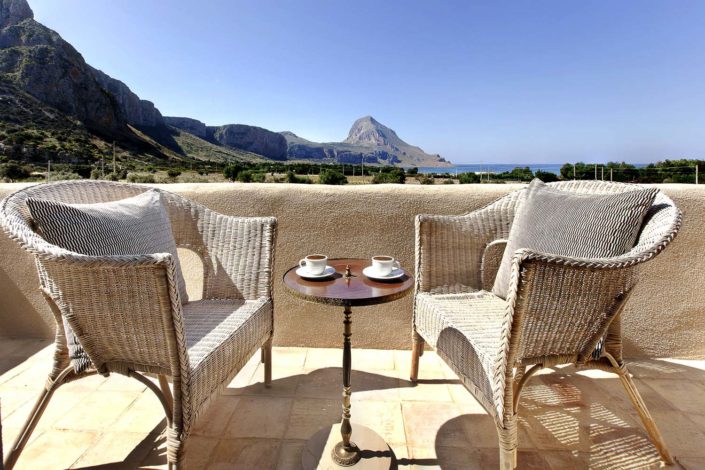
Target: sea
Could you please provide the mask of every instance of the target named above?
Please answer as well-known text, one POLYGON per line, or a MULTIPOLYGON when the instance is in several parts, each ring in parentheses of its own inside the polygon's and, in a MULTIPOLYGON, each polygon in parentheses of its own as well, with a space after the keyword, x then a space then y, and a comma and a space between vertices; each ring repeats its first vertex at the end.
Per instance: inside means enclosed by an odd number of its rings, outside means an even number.
MULTIPOLYGON (((419 167, 419 173, 428 173, 445 174, 443 173, 457 174, 469 172, 478 173, 500 173, 510 171, 518 167, 529 167, 534 172, 540 170, 556 174, 560 174, 560 168, 564 165, 562 164, 499 164, 485 163, 487 164, 461 164, 448 167, 419 167)), ((647 164, 634 163, 637 168, 647 166, 647 164)))

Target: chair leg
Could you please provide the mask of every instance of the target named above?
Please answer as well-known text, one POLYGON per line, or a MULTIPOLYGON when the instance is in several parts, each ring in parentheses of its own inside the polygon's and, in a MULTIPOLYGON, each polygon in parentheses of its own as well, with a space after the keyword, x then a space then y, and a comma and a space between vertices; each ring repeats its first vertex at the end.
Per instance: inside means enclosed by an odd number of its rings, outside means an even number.
POLYGON ((167 461, 169 470, 178 470, 182 468, 183 447, 182 442, 178 436, 178 432, 173 427, 167 427, 167 461))
POLYGON ((517 446, 518 448, 517 438, 516 415, 513 416, 507 428, 498 428, 500 460, 500 470, 514 470, 517 466, 517 446))
POLYGON ((17 460, 22 452, 50 401, 53 394, 66 380, 69 375, 73 374, 73 366, 68 366, 57 377, 54 381, 49 380, 47 384, 40 394, 28 418, 13 444, 10 448, 4 463, 5 470, 12 470, 17 460))
POLYGON ((165 375, 159 374, 158 377, 159 385, 167 405, 173 416, 173 398, 169 384, 169 383, 165 375))
POLYGON ((647 407, 637 389, 626 367, 623 364, 621 368, 614 367, 634 407, 639 415, 642 422, 651 440, 658 450, 662 458, 667 465, 673 465, 674 461, 657 426, 647 407))
POLYGON ((411 363, 410 380, 415 383, 418 379, 419 361, 420 357, 423 353, 425 341, 424 340, 415 329, 412 334, 412 346, 411 363))
POLYGON ((272 380, 272 337, 270 336, 261 349, 263 358, 262 362, 264 363, 264 383, 266 388, 270 388, 272 380))

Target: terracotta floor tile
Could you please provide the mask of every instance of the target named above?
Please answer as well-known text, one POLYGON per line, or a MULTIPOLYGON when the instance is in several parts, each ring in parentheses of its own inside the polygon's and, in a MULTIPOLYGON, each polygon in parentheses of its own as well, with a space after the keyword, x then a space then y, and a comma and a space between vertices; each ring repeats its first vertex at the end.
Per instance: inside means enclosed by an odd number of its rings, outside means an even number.
POLYGON ((88 395, 77 403, 60 419, 54 424, 54 428, 59 429, 82 430, 101 430, 106 429, 116 422, 134 401, 139 397, 140 393, 134 392, 112 392, 106 391, 102 392, 96 391, 88 395))
POLYGON ((286 398, 271 398, 249 397, 242 396, 237 404, 223 435, 229 438, 283 438, 290 415, 293 400, 286 398))
POLYGON ((388 444, 391 443, 401 444, 406 442, 403 417, 400 403, 377 401, 360 401, 352 405, 351 414, 352 414, 351 421, 368 427, 380 435, 388 444))
POLYGON ((296 368, 303 369, 308 351, 308 348, 273 347, 272 363, 274 370, 281 368, 292 369, 296 368))
MULTIPOLYGON (((341 349, 274 348, 273 388, 265 390, 259 352, 252 357, 232 383, 195 422, 184 451, 185 468, 298 469, 304 444, 318 429, 340 421, 342 384, 341 349)), ((427 351, 421 359, 420 382, 415 388, 408 380, 410 351, 357 350, 353 351, 352 396, 352 422, 368 426, 384 436, 398 458, 398 469, 454 469, 497 468, 499 456, 495 423, 434 352, 427 351)), ((599 371, 578 371, 571 366, 542 369, 525 387, 519 408, 519 468, 578 469, 659 468, 661 464, 659 454, 651 443, 617 376, 599 371)), ((16 468, 79 468, 106 465, 110 468, 166 469, 165 421, 159 400, 138 382, 119 376, 93 376, 61 387, 54 396, 16 468)), ((672 452, 686 469, 705 467, 705 401, 705 361, 650 360, 629 363, 637 385, 672 452)), ((10 370, 0 373, 0 394, 3 416, 3 439, 6 449, 24 422, 51 366, 51 347, 27 341, 11 345, 0 343, 0 350, 21 351, 28 356, 2 360, 10 370)))
POLYGON ((342 349, 334 348, 312 348, 308 350, 305 362, 304 368, 308 369, 337 368, 342 367, 342 349))
POLYGON ((203 413, 197 417, 196 423, 194 424, 193 433, 197 435, 215 437, 223 437, 224 434, 240 400, 240 397, 228 395, 221 395, 213 401, 203 413))
POLYGON ((399 393, 402 401, 441 402, 452 402, 453 399, 448 388, 449 384, 457 383, 457 380, 448 380, 442 370, 427 370, 422 374, 420 373, 417 383, 412 383, 400 377, 400 388, 399 393))
POLYGON ((89 431, 49 430, 40 434, 35 441, 24 450, 17 462, 15 470, 33 470, 47 468, 68 468, 75 462, 90 448, 95 444, 99 437, 99 433, 89 431))
POLYGON ((304 440, 286 440, 281 442, 277 464, 277 470, 301 470, 301 458, 303 449, 306 443, 304 440))
POLYGON ((418 447, 438 446, 467 447, 469 443, 462 421, 462 412, 459 406, 453 403, 439 403, 403 402, 402 408, 406 437, 409 446, 418 447))
POLYGON ((272 439, 225 439, 220 441, 213 452, 208 469, 218 470, 233 469, 254 469, 263 470, 276 469, 280 445, 280 441, 272 439))
POLYGON ((110 431, 135 432, 149 433, 159 426, 166 426, 166 414, 160 402, 154 393, 150 390, 144 390, 128 408, 124 410, 117 420, 111 427, 110 431))
POLYGON ((285 439, 307 440, 320 429, 340 421, 341 417, 342 409, 340 400, 334 400, 303 398, 297 398, 294 402, 292 407, 291 414, 287 430, 286 429, 285 439))
POLYGON ((352 354, 352 359, 353 369, 369 371, 372 370, 391 370, 395 368, 394 351, 390 350, 366 349, 353 349, 352 354))
POLYGON ((100 436, 74 464, 72 468, 79 468, 110 464, 124 466, 124 468, 135 467, 144 460, 149 451, 149 446, 142 445, 145 439, 149 439, 150 435, 145 433, 121 432, 109 432, 100 436))

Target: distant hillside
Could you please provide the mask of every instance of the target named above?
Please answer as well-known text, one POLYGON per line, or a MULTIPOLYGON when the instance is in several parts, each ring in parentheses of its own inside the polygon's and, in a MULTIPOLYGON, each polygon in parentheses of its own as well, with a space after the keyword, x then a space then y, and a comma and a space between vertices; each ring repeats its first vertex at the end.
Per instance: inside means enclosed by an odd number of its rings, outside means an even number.
POLYGON ((375 164, 405 166, 450 166, 449 162, 437 155, 428 154, 418 147, 410 145, 398 137, 395 131, 380 123, 370 116, 366 116, 355 121, 349 132, 348 137, 342 142, 320 143, 310 141, 288 131, 280 132, 286 138, 288 145, 288 158, 295 160, 318 160, 330 162, 357 164, 363 161, 367 164, 375 164))

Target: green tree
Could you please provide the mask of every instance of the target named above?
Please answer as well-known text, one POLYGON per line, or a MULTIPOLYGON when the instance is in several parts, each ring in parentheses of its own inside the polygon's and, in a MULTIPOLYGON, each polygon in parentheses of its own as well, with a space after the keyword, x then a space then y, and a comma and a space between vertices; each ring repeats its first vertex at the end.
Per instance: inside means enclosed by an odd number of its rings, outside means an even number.
POLYGON ((479 183, 480 181, 480 176, 473 172, 465 172, 467 173, 462 173, 458 175, 458 179, 460 184, 470 184, 479 183))
POLYGON ((379 172, 373 176, 372 183, 375 184, 382 184, 386 183, 397 184, 404 184, 406 179, 406 175, 403 169, 397 168, 393 168, 388 171, 379 172))
POLYGON ((319 181, 321 184, 334 185, 344 185, 348 183, 347 179, 340 171, 329 169, 324 169, 320 175, 319 181))
POLYGON ((287 183, 298 184, 307 184, 311 182, 309 178, 301 177, 296 176, 294 172, 289 170, 286 174, 286 181, 287 183))
POLYGON ((417 174, 416 179, 420 184, 425 185, 433 185, 434 183, 434 178, 426 174, 417 174))
POLYGON ((234 181, 238 180, 238 174, 245 170, 244 164, 236 163, 232 163, 225 166, 223 170, 223 174, 225 178, 231 180, 229 181, 234 181))
POLYGON ((11 162, 0 165, 0 179, 8 179, 11 181, 16 181, 25 179, 30 177, 30 172, 28 168, 21 165, 15 162, 11 162))
POLYGON ((558 175, 552 172, 549 172, 541 170, 537 170, 535 173, 535 177, 539 179, 545 183, 554 182, 559 180, 558 175))

